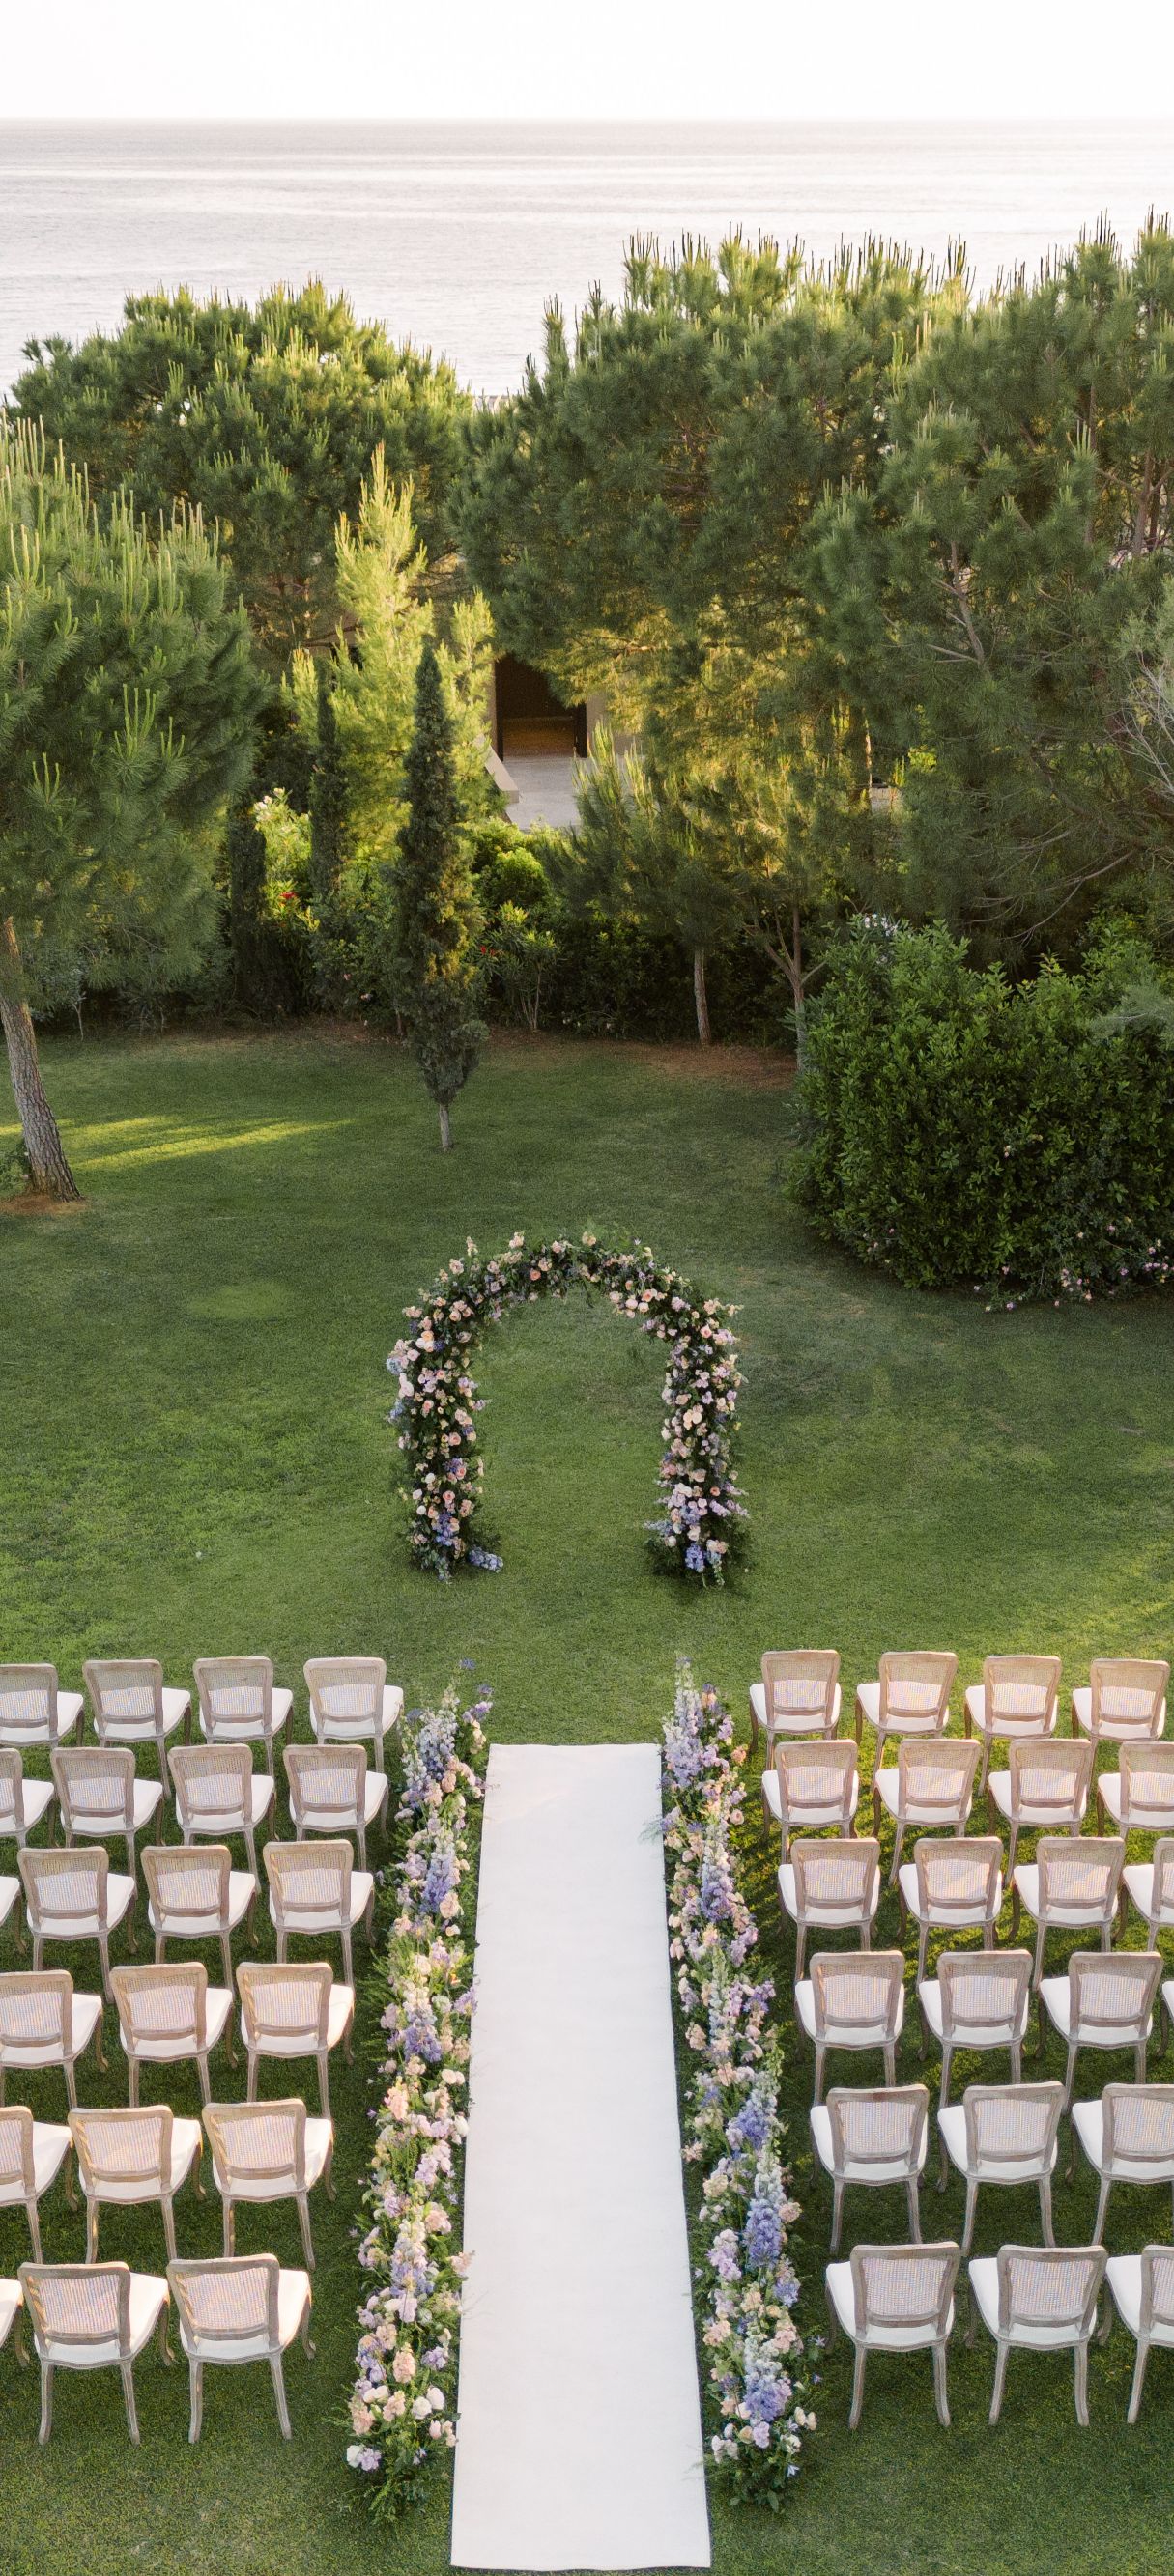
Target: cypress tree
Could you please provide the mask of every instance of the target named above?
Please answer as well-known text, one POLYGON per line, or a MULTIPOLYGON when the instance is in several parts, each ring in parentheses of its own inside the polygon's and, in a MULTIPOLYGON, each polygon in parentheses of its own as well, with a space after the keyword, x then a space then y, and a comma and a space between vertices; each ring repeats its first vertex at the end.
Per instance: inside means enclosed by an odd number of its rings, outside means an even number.
POLYGON ((451 721, 444 700, 439 667, 431 639, 425 639, 416 673, 414 730, 405 766, 408 813, 400 834, 394 884, 399 1000, 415 1058, 427 1090, 438 1107, 442 1150, 451 1148, 449 1108, 478 1062, 486 1031, 477 1011, 479 971, 477 944, 478 914, 469 858, 462 844, 451 721))
POLYGON ((344 859, 347 798, 345 769, 334 698, 333 662, 319 659, 316 665, 317 715, 317 741, 310 785, 309 807, 311 831, 311 892, 314 908, 324 924, 328 922, 344 859))

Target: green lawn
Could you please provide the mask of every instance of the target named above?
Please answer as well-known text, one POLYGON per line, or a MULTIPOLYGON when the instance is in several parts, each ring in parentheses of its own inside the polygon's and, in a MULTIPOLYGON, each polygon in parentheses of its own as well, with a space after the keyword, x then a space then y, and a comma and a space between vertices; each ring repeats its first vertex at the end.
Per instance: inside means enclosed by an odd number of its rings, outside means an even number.
MULTIPOLYGON (((88 1205, 54 1219, 0 1218, 0 1656, 53 1659, 73 1687, 85 1654, 155 1652, 178 1682, 199 1652, 267 1650, 299 1694, 307 1654, 376 1649, 418 1701, 468 1655, 494 1686, 500 1736, 586 1739, 654 1733, 683 1647, 739 1713, 764 1645, 830 1641, 842 1649, 846 1699, 887 1643, 951 1643, 972 1676, 985 1650, 1061 1649, 1069 1685, 1096 1651, 1168 1652, 1174 1479, 1174 1304, 986 1315, 979 1302, 920 1299, 866 1278, 812 1243, 779 1194, 789 1107, 767 1067, 578 1044, 499 1045, 456 1112, 457 1151, 443 1162, 415 1079, 392 1050, 317 1037, 46 1046, 46 1069, 88 1205), (397 1525, 385 1358, 407 1300, 462 1241, 590 1226, 610 1237, 630 1233, 743 1308, 746 1477, 755 1559, 736 1589, 694 1598, 646 1569, 640 1526, 653 1501, 660 1415, 656 1349, 585 1301, 513 1319, 484 1358, 485 1438, 505 1573, 440 1588, 406 1568, 397 1525)), ((116 2376, 60 2383, 52 2446, 37 2452, 35 2379, 0 2355, 0 2568, 5 2576, 123 2576, 140 2564, 155 2576, 361 2576, 390 2565, 424 2576, 447 2566, 447 2495, 391 2537, 354 2516, 339 2424, 353 2340, 352 2209, 367 2140, 365 2075, 336 2086, 338 2203, 316 2211, 318 2360, 288 2365, 295 2441, 279 2443, 266 2374, 210 2375, 200 2449, 186 2448, 186 2373, 140 2364, 141 2452, 127 2444, 116 2376)), ((952 2432, 936 2428, 927 2363, 872 2364, 861 2433, 845 2432, 849 2370, 841 2347, 826 2368, 819 2429, 783 2523, 713 2508, 718 2576, 793 2564, 819 2576, 870 2568, 942 2576, 1069 2570, 1109 2556, 1120 2576, 1174 2568, 1169 2463, 1174 2360, 1152 2360, 1142 2425, 1124 2425, 1132 2348, 1120 2332, 1092 2365, 1092 2432, 1076 2431, 1067 2363, 1014 2362, 1003 2425, 987 2432, 992 2347, 951 2354, 952 2432)), ((795 2243, 811 2324, 820 2323, 830 2196, 811 2180, 806 2121, 811 2063, 796 2050, 788 2012, 794 2164, 807 2213, 795 2243)), ((1125 2250, 1171 2228, 1165 2200, 1119 2192, 1109 2213, 1110 2246, 1125 2250)), ((978 2250, 1037 2229, 1034 2199, 988 2193, 980 2203, 978 2250)), ((161 2268, 161 2227, 105 2213, 102 2250, 161 2268)), ((754 1895, 786 1999, 766 1847, 753 1827, 754 1895)), ((240 2239, 295 2258, 296 2218, 284 2210, 241 2223, 240 2239)), ((847 2212, 855 2233, 901 2232, 899 2201, 858 2195, 847 2212)), ((43 2211, 48 2251, 80 2252, 81 2223, 54 2193, 43 2211)), ((1088 2230, 1095 2199, 1085 2180, 1056 2194, 1061 2238, 1088 2230)), ((180 2248, 214 2250, 217 2210, 180 2202, 180 2248)), ((926 2231, 960 2226, 961 2191, 925 2198, 926 2231)), ((22 2222, 0 2219, 0 2273, 27 2253, 22 2222)), ((59 2078, 30 2095, 40 2116, 62 2117, 59 2078)), ((639 2403, 625 2357, 617 2368, 616 2413, 639 2403)), ((171 2091, 177 2110, 197 2107, 194 2068, 171 2091)), ((1128 2068, 1082 2066, 1083 2091, 1128 2068)), ((108 2098, 125 2098, 114 2048, 108 2098)))

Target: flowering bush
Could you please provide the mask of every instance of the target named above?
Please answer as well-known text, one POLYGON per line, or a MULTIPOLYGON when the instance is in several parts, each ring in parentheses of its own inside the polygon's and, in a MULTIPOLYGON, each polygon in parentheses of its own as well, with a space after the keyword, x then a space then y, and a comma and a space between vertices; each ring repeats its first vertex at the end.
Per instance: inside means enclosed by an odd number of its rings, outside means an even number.
POLYGON ((711 1689, 697 1690, 688 1664, 678 1665, 673 1713, 664 1726, 664 1756, 671 1800, 663 1828, 670 1861, 669 1903, 670 1949, 686 2042, 698 2063, 686 2086, 684 2158, 702 2168, 698 2282, 704 2290, 711 2461, 738 2497, 778 2508, 798 2465, 802 2433, 813 2426, 811 2356, 791 2315, 800 2287, 787 2250, 788 2229, 798 2215, 781 2156, 777 2056, 765 2022, 774 1987, 751 1973, 758 1928, 737 1883, 732 1847, 745 1797, 731 1720, 711 1689))
POLYGON ((395 1875, 395 1906, 386 1955, 385 2053, 380 2070, 376 2137, 364 2202, 370 2220, 358 2254, 372 2285, 358 2318, 362 2329, 350 2406, 349 2464, 368 2480, 371 2510, 389 2518, 416 2498, 429 2463, 452 2446, 460 2285, 468 2258, 452 2249, 459 2209, 458 2158, 467 2125, 462 2105, 472 2004, 469 1949, 462 1920, 462 1883, 468 1870, 469 1806, 482 1797, 488 1694, 462 1710, 455 1684, 436 1708, 411 1713, 404 1721, 405 1786, 397 1815, 408 1839, 395 1875))
POLYGON ((564 1239, 528 1249, 523 1234, 515 1233, 505 1253, 483 1260, 473 1242, 439 1274, 428 1300, 404 1309, 411 1331, 398 1342, 386 1365, 398 1376, 398 1397, 389 1419, 397 1424, 410 1482, 401 1492, 410 1514, 410 1547, 417 1561, 447 1580, 457 1562, 496 1571, 502 1561, 485 1543, 480 1529, 482 1460, 477 1453, 476 1415, 483 1407, 468 1362, 487 1324, 543 1294, 563 1295, 576 1283, 597 1291, 667 1345, 659 1512, 646 1526, 660 1564, 687 1577, 718 1582, 739 1552, 745 1509, 733 1476, 731 1455, 740 1378, 729 1307, 712 1298, 700 1299, 675 1272, 657 1267, 647 1246, 613 1252, 586 1233, 577 1247, 564 1239))

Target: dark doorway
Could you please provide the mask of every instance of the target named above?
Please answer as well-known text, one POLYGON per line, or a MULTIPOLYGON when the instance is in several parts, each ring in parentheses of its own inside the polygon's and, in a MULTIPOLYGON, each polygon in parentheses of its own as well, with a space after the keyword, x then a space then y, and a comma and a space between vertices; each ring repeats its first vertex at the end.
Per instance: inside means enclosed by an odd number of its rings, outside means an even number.
POLYGON ((496 752, 508 768, 511 756, 540 753, 587 757, 586 705, 566 706, 557 698, 543 674, 511 655, 505 655, 495 662, 496 752))

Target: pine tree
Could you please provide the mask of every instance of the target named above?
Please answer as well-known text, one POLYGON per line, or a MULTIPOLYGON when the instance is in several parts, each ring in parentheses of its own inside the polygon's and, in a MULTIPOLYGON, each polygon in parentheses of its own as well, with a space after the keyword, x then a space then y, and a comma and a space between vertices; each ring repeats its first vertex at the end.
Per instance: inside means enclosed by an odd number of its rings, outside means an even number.
POLYGON ((478 1012, 477 910, 471 868, 462 841, 451 721, 444 699, 440 668, 430 639, 424 640, 415 680, 415 721, 405 767, 408 813, 400 834, 394 884, 400 1004, 415 1058, 428 1092, 438 1106, 442 1151, 451 1148, 449 1108, 477 1064, 486 1031, 478 1012))
POLYGON ((317 704, 317 744, 310 785, 311 899, 321 921, 328 923, 344 860, 347 801, 346 777, 335 704, 333 664, 320 659, 316 668, 317 704))

